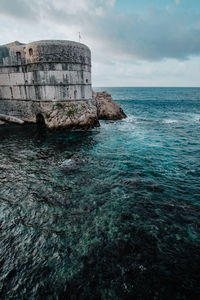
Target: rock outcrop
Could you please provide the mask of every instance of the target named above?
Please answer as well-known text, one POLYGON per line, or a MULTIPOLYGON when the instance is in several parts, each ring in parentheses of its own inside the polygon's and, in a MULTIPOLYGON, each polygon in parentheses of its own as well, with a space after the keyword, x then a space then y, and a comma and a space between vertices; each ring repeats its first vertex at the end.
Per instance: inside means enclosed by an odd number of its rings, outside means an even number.
POLYGON ((126 116, 126 115, 121 108, 119 103, 113 102, 112 96, 108 93, 104 91, 105 92, 96 92, 98 93, 93 92, 93 97, 96 101, 97 109, 97 115, 99 120, 120 120, 127 117, 126 116))
MULTIPOLYGON (((127 117, 119 105, 119 103, 113 102, 111 95, 106 92, 93 92, 93 99, 87 100, 72 100, 68 101, 40 102, 39 106, 34 103, 29 102, 28 105, 31 105, 30 111, 33 111, 33 115, 35 115, 36 119, 30 117, 27 121, 25 115, 24 117, 25 121, 36 123, 40 123, 46 125, 50 129, 88 129, 100 126, 99 120, 120 120, 127 117)), ((25 123, 21 119, 14 117, 6 115, 0 115, 0 125, 6 122, 12 122, 20 124, 25 123)), ((26 107, 19 106, 19 102, 16 103, 19 115, 23 116, 26 107)), ((12 111, 8 109, 7 114, 12 113, 12 111)), ((4 109, 5 111, 6 102, 4 109)))
POLYGON ((97 115, 97 109, 95 100, 86 100, 82 101, 71 101, 63 103, 59 102, 55 103, 49 110, 46 110, 45 117, 45 123, 47 127, 51 129, 56 128, 79 129, 77 128, 87 129, 99 126, 99 123, 97 115))

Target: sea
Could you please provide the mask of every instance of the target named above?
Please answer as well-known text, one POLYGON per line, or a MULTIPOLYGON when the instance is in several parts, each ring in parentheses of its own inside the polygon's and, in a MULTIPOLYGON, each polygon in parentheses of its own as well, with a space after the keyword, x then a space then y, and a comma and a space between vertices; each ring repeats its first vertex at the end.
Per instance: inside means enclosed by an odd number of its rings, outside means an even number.
POLYGON ((51 131, 35 125, 0 125, 0 299, 74 299, 116 299, 166 300, 171 299, 200 299, 200 88, 101 88, 94 90, 110 92, 115 101, 119 102, 128 118, 118 121, 101 121, 100 127, 87 131, 51 131))

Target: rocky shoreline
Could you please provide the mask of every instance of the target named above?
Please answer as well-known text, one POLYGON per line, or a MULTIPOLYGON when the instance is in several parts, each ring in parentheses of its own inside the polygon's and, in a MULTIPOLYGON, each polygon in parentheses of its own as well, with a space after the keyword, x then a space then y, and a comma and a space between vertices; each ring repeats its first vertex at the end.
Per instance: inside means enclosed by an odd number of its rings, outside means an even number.
MULTIPOLYGON (((41 110, 37 112, 37 117, 33 123, 43 123, 47 128, 52 129, 88 129, 100 126, 99 120, 120 120, 127 117, 126 116, 119 104, 120 103, 113 102, 112 96, 105 91, 103 92, 93 92, 93 99, 89 100, 69 101, 57 101, 47 105, 41 106, 41 110)), ((16 117, 10 116, 0 115, 0 125, 10 122, 13 123, 23 124, 24 120, 19 121, 16 117)))

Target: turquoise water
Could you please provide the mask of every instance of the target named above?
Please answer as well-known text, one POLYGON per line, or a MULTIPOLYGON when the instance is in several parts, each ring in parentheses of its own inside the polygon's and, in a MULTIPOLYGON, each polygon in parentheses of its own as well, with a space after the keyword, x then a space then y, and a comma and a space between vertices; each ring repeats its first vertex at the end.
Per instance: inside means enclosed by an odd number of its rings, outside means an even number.
POLYGON ((6 125, 0 126, 0 254, 0 299, 200 299, 199 274, 200 259, 200 88, 106 88, 121 105, 128 117, 124 120, 115 122, 101 121, 101 127, 87 132, 50 132, 32 125, 22 126, 6 125))

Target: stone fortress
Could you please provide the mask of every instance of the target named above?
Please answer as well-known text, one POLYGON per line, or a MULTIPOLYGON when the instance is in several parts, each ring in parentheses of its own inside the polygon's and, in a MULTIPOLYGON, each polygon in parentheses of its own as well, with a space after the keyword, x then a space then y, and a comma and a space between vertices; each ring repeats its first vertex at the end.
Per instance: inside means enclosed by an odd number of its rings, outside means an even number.
MULTIPOLYGON (((97 101, 98 95, 92 93, 91 78, 91 53, 89 48, 83 44, 70 41, 47 40, 24 44, 17 42, 11 43, 0 47, 0 114, 6 116, 18 118, 27 122, 36 122, 45 123, 48 128, 79 128, 84 127, 88 128, 98 125, 98 108, 97 101)), ((102 99, 102 93, 100 98, 102 99)))

